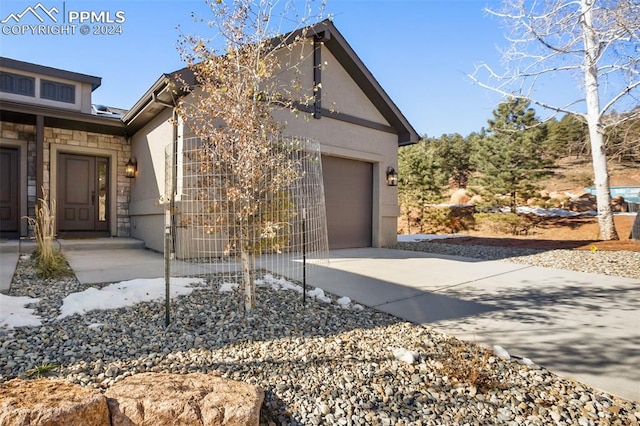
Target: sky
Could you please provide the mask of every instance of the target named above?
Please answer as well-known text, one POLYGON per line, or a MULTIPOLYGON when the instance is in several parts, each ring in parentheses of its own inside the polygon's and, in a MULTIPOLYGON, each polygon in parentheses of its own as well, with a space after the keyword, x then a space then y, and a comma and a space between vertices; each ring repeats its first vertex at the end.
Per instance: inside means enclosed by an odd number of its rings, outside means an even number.
MULTIPOLYGON (((499 6, 498 0, 328 0, 326 13, 332 15, 334 23, 363 62, 420 135, 435 137, 451 133, 467 134, 481 130, 500 101, 500 96, 473 84, 468 76, 478 63, 485 62, 498 66, 500 62, 498 47, 506 45, 500 23, 483 12, 486 6, 499 6)), ((206 35, 212 30, 205 25, 193 21, 191 13, 204 17, 211 16, 203 0, 141 0, 137 1, 59 0, 40 0, 47 11, 54 7, 61 11, 57 16, 71 17, 70 12, 106 12, 112 21, 120 20, 121 34, 101 35, 91 33, 103 27, 90 24, 90 33, 82 36, 78 20, 74 34, 31 34, 28 29, 23 33, 13 20, 1 25, 0 56, 100 77, 103 84, 93 92, 93 103, 129 109, 160 76, 184 67, 176 48, 179 36, 178 25, 183 33, 206 35)), ((21 1, 3 0, 0 4, 0 21, 37 5, 38 0, 21 1)), ((20 24, 38 24, 34 15, 22 16, 20 24)), ((47 25, 53 23, 45 17, 47 25)))

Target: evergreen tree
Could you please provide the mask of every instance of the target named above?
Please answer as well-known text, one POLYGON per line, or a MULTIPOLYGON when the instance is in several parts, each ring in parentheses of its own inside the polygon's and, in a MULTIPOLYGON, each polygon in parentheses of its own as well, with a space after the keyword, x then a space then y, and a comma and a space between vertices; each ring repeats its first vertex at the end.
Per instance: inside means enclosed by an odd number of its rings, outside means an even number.
POLYGON ((476 172, 471 184, 480 187, 480 191, 487 199, 491 199, 501 204, 499 195, 507 196, 509 206, 514 213, 520 199, 525 199, 533 195, 537 188, 536 183, 550 173, 544 168, 551 165, 551 159, 545 154, 543 142, 546 138, 546 129, 535 116, 535 111, 529 107, 530 102, 519 98, 511 98, 493 110, 493 119, 488 120, 489 127, 486 136, 475 138, 475 145, 471 159, 476 172))
POLYGON ((575 155, 576 158, 583 154, 589 154, 588 129, 586 123, 577 116, 573 114, 565 114, 560 121, 553 120, 546 123, 548 134, 546 145, 548 152, 556 158, 561 158, 567 156, 575 155))
POLYGON ((435 139, 431 141, 434 151, 436 160, 443 174, 447 177, 449 185, 455 188, 466 188, 471 168, 470 160, 471 148, 471 144, 464 137, 456 133, 454 134, 443 134, 439 139, 435 139))
POLYGON ((406 207, 417 207, 421 208, 426 203, 442 201, 442 195, 446 188, 448 177, 444 175, 437 160, 432 139, 422 139, 418 144, 407 146, 400 149, 399 154, 399 193, 401 204, 406 207))

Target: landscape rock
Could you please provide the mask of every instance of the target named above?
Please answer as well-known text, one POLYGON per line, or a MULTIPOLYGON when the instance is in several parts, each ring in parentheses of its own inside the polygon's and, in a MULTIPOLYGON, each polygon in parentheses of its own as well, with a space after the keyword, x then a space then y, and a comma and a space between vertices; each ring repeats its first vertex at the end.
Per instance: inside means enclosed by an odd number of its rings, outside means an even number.
POLYGON ((467 193, 467 192, 465 188, 461 188, 453 192, 450 198, 449 204, 466 204, 470 202, 471 198, 467 193))
POLYGON ((577 212, 589 211, 593 210, 597 210, 597 203, 596 198, 593 194, 585 193, 578 197, 572 198, 569 202, 568 208, 572 211, 577 212))
POLYGON ((264 390, 246 383, 235 381, 214 375, 202 373, 179 374, 163 373, 142 373, 127 377, 116 383, 105 392, 110 410, 112 426, 128 426, 188 424, 193 425, 223 425, 227 426, 240 425, 258 425, 261 405, 264 399, 264 390))
POLYGON ((0 384, 0 425, 6 426, 44 425, 57 426, 83 426, 87 425, 106 426, 110 425, 107 401, 103 394, 96 390, 89 389, 61 380, 42 379, 30 380, 14 379, 0 384))
POLYGON ((628 204, 625 199, 621 196, 618 196, 612 199, 612 207, 614 212, 627 212, 628 210, 628 204))

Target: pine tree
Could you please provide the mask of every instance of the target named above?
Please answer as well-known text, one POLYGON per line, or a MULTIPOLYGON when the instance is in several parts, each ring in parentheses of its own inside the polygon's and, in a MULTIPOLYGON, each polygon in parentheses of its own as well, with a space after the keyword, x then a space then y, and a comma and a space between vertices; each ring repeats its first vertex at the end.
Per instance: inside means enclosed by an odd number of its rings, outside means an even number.
POLYGON ((551 159, 545 154, 543 143, 546 138, 545 128, 536 117, 533 109, 529 108, 530 102, 519 98, 511 98, 493 110, 493 119, 488 120, 489 128, 485 137, 475 138, 475 146, 472 155, 472 163, 476 171, 472 179, 472 186, 478 186, 485 199, 496 201, 500 206, 501 197, 506 200, 514 213, 519 200, 528 198, 533 195, 538 188, 536 184, 551 172, 544 168, 551 165, 551 159))
POLYGON ((471 143, 461 135, 457 133, 453 134, 444 134, 438 139, 433 139, 431 143, 435 152, 436 160, 442 171, 447 177, 450 185, 455 188, 466 188, 471 170, 470 157, 471 143))

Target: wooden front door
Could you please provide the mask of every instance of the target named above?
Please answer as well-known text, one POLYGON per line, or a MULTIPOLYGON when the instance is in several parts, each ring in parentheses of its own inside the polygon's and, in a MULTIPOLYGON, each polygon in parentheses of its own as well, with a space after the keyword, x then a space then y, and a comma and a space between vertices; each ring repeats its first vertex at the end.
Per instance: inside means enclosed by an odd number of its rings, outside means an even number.
POLYGON ((2 147, 0 150, 0 237, 5 238, 19 238, 20 214, 19 189, 19 152, 17 148, 8 148, 2 147))
POLYGON ((64 237, 99 236, 108 236, 109 226, 109 180, 109 160, 105 158, 81 155, 60 153, 58 159, 58 229, 59 234, 64 237))

